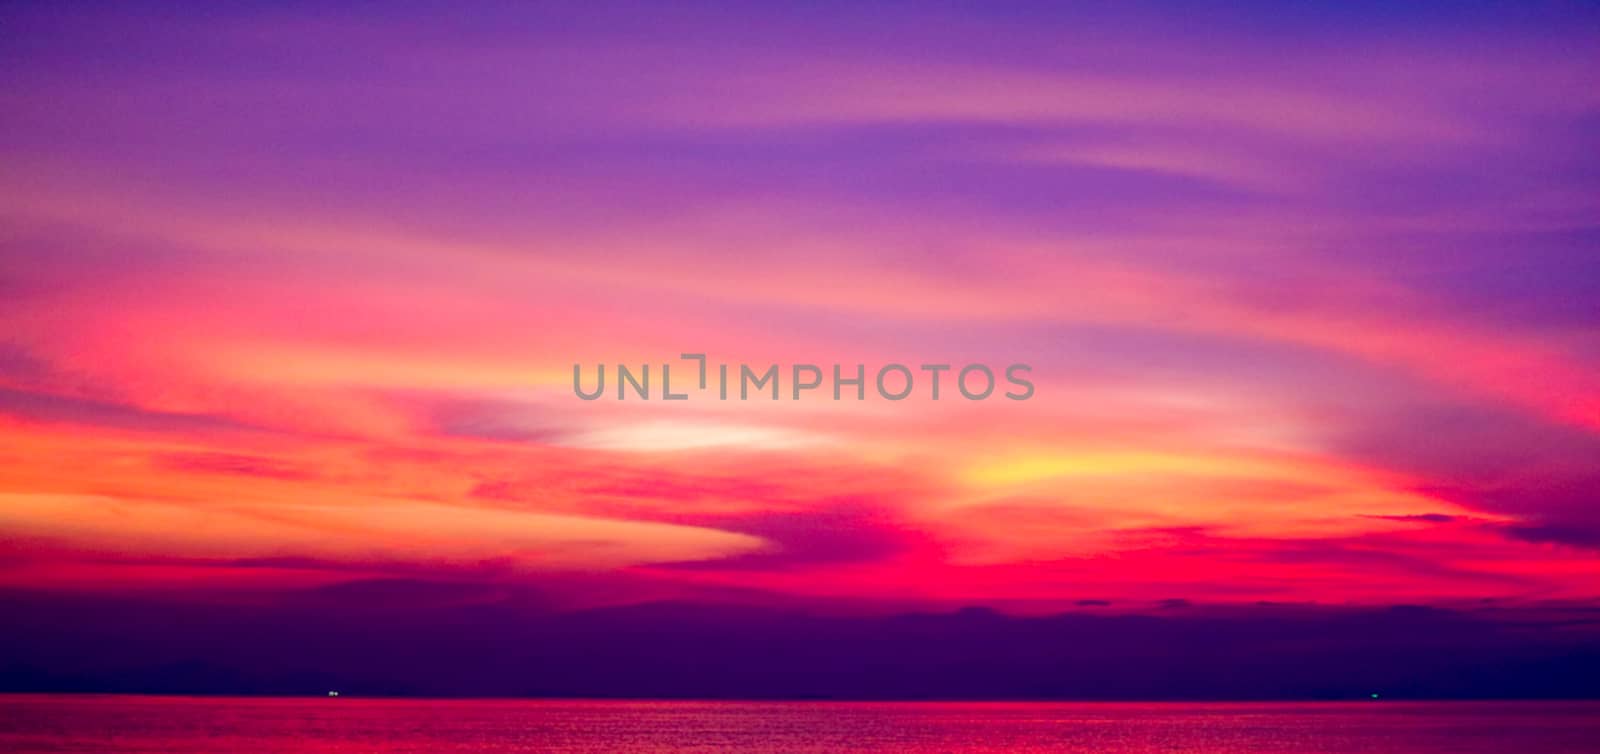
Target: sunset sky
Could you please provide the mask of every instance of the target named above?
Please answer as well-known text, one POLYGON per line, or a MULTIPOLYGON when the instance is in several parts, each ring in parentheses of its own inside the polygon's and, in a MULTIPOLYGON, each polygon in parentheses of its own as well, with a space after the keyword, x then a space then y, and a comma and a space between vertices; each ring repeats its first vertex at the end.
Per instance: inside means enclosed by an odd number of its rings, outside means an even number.
POLYGON ((467 17, 426 1, 331 11, 310 3, 230 4, 180 15, 148 4, 8 4, 0 22, 0 588, 61 594, 163 594, 230 602, 375 579, 533 590, 564 610, 671 600, 870 611, 981 606, 1017 614, 1283 602, 1328 605, 1577 605, 1600 599, 1600 13, 1586 3, 1392 8, 1387 3, 1130 5, 823 3, 785 10, 750 4, 513 4, 467 17), (672 362, 676 390, 684 351, 733 365, 1031 364, 1032 400, 987 399, 844 400, 578 400, 571 368, 672 362))

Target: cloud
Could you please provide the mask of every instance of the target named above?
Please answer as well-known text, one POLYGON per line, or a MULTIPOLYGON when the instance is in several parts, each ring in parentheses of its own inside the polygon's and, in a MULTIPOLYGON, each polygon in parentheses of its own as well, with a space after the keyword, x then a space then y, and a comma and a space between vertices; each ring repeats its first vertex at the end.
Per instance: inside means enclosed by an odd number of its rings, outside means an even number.
POLYGON ((163 467, 182 472, 216 473, 281 480, 305 480, 313 476, 310 472, 283 461, 264 457, 225 453, 177 453, 157 456, 155 461, 163 467))
POLYGON ((1508 525, 1504 526, 1501 530, 1514 539, 1538 543, 1553 543, 1594 550, 1600 550, 1600 524, 1592 520, 1563 520, 1557 519, 1508 525))
POLYGON ((0 414, 35 422, 74 424, 137 432, 198 434, 224 432, 259 431, 256 427, 223 415, 145 409, 135 405, 44 393, 0 388, 0 414))
POLYGON ((1267 9, 1163 15, 1122 8, 930 9, 514 8, 444 24, 414 7, 312 17, 301 10, 166 18, 136 5, 114 9, 4 10, 19 41, 5 50, 0 232, 0 474, 6 541, 27 549, 0 569, 5 584, 159 586, 199 575, 242 589, 306 578, 602 573, 607 594, 717 593, 732 601, 790 597, 1042 608, 1092 594, 1139 612, 1168 599, 1355 603, 1594 595, 1595 569, 1593 539, 1600 384, 1591 338, 1595 85, 1593 12, 1569 7, 1459 14, 1267 9), (582 403, 569 396, 572 363, 658 363, 690 349, 732 362, 1029 361, 1039 394, 1027 401, 582 403))
POLYGON ((930 545, 927 535, 912 528, 909 522, 899 518, 895 508, 870 499, 841 498, 817 501, 800 510, 778 510, 726 515, 683 516, 682 521, 760 537, 770 544, 766 549, 717 559, 674 564, 670 567, 722 571, 792 571, 816 567, 885 562, 930 545))
POLYGON ((1423 514, 1391 515, 1376 515, 1366 514, 1364 517, 1391 521, 1446 524, 1463 520, 1458 516, 1434 513, 1427 513, 1423 514))

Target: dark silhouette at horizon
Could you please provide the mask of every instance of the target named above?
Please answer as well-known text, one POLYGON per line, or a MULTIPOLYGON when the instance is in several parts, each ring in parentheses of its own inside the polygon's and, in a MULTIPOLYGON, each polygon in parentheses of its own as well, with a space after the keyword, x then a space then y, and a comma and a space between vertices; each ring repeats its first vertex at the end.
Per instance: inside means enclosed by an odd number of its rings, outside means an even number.
POLYGON ((1384 699, 1600 698, 1600 639, 1591 608, 1454 610, 1426 607, 1350 608, 1274 605, 1213 609, 1181 605, 1146 614, 1095 614, 1099 607, 1037 617, 1013 616, 982 608, 876 616, 831 615, 786 608, 665 603, 570 611, 553 610, 528 597, 464 598, 471 590, 427 582, 385 581, 349 584, 247 605, 123 597, 7 592, 0 595, 0 690, 18 692, 103 692, 270 695, 423 696, 762 699, 973 699, 1194 700, 1384 699))

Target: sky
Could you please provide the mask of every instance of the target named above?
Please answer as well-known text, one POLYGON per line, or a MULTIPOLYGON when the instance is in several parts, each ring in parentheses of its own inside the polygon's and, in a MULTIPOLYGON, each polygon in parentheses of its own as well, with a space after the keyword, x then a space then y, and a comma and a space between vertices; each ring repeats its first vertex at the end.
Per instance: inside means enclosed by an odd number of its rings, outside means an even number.
POLYGON ((385 584, 474 604, 527 599, 555 613, 676 603, 866 616, 973 608, 1016 619, 1066 613, 1125 616, 1286 604, 1334 609, 1588 610, 1600 594, 1600 14, 1588 4, 1234 4, 824 3, 786 9, 745 4, 348 5, 238 3, 181 12, 161 4, 8 4, 0 50, 0 588, 28 599, 80 599, 91 615, 120 599, 302 609, 304 595, 385 584), (680 353, 705 353, 711 364, 794 365, 1030 364, 1035 393, 1026 401, 916 392, 907 401, 803 399, 578 400, 572 369, 672 363, 675 390, 694 374, 680 353))

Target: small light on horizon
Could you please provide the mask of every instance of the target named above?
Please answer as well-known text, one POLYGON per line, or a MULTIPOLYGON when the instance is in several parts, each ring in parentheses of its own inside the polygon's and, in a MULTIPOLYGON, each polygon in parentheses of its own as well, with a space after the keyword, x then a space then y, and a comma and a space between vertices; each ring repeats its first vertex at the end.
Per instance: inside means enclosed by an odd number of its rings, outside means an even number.
POLYGON ((328 697, 338 697, 340 692, 331 689, 328 693, 328 697))

